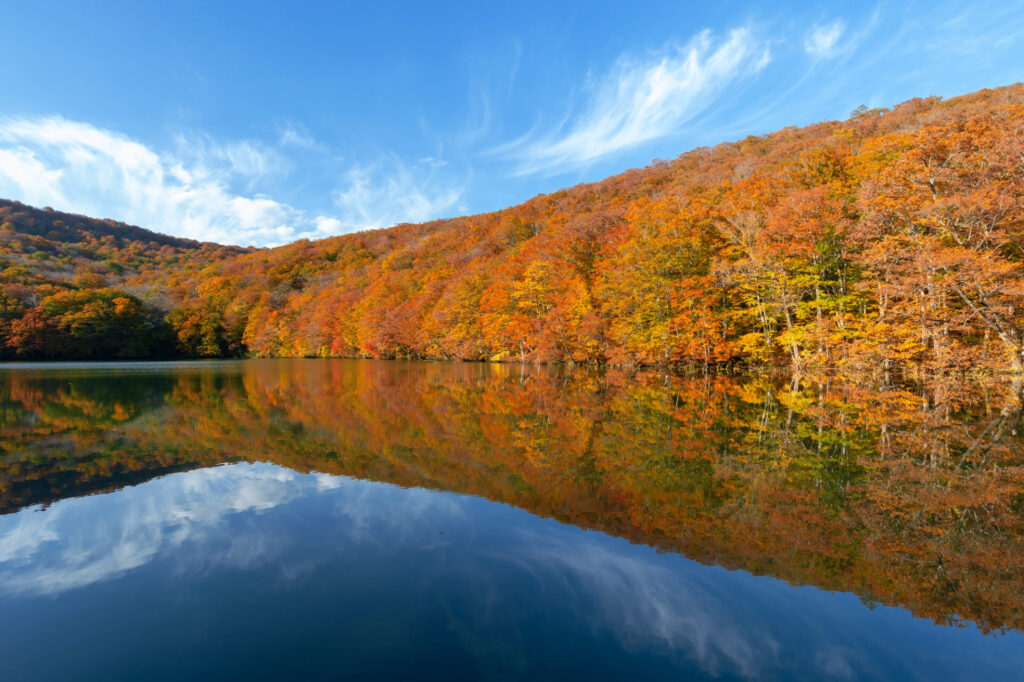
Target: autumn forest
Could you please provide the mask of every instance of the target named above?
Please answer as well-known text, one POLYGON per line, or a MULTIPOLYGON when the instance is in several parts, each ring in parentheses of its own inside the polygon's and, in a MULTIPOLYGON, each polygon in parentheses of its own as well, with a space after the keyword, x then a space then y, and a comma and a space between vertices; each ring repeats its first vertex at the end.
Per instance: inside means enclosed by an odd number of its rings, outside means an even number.
POLYGON ((594 183, 571 187, 495 213, 412 224, 265 249, 224 246, 170 237, 126 225, 3 201, 0 205, 0 356, 4 359, 110 359, 184 357, 361 357, 706 367, 784 367, 801 374, 835 370, 850 375, 1023 374, 1024 370, 1024 87, 1016 85, 946 100, 917 98, 890 109, 857 109, 848 120, 795 128, 693 151, 594 183))

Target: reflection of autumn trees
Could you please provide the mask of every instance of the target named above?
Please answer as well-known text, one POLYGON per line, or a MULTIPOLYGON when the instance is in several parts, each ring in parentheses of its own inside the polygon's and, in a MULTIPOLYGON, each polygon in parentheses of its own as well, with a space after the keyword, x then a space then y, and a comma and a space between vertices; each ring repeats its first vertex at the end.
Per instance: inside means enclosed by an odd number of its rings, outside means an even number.
POLYGON ((0 512, 12 511, 28 504, 44 503, 70 496, 108 490, 146 480, 162 473, 203 465, 211 465, 225 461, 221 453, 184 453, 170 441, 166 447, 155 446, 152 441, 165 426, 161 418, 168 413, 165 401, 175 383, 168 377, 122 377, 114 381, 80 378, 67 380, 54 376, 23 379, 19 374, 4 373, 0 380, 0 512), (136 436, 140 428, 149 429, 146 440, 136 436))
POLYGON ((553 370, 514 366, 292 361, 246 363, 221 370, 199 368, 174 374, 59 379, 47 374, 7 373, 2 380, 2 493, 5 509, 130 483, 164 472, 232 460, 267 460, 302 471, 316 471, 480 495, 561 520, 676 551, 698 560, 830 589, 853 591, 868 600, 904 605, 916 614, 947 623, 966 618, 987 627, 1024 627, 1020 587, 1024 573, 1024 479, 1018 404, 998 387, 945 384, 875 390, 839 383, 780 384, 775 381, 553 370))

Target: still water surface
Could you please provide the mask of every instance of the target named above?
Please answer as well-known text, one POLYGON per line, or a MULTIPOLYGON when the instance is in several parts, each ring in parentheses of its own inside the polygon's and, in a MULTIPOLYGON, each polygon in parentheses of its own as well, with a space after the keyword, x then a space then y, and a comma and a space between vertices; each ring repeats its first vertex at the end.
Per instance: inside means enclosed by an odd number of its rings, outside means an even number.
POLYGON ((1019 411, 998 389, 873 390, 837 385, 781 386, 767 379, 687 378, 550 368, 385 362, 279 360, 203 363, 7 366, 0 370, 0 674, 3 680, 318 679, 719 679, 1024 680, 1024 452, 1019 411))

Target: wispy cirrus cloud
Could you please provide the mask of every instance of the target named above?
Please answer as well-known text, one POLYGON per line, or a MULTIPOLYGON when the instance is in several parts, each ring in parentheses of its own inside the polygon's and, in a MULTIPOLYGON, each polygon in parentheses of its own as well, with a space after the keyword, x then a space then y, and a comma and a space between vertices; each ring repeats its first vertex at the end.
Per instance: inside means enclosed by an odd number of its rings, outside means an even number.
POLYGON ((510 158, 516 163, 515 174, 522 175, 544 172, 552 173, 582 167, 611 154, 677 133, 685 123, 707 108, 722 91, 735 82, 764 68, 771 60, 769 44, 755 36, 750 29, 740 27, 717 39, 710 31, 703 31, 685 45, 669 47, 647 57, 623 56, 609 72, 592 83, 587 98, 578 114, 567 114, 560 125, 545 132, 533 131, 493 151, 510 158))
POLYGON ((341 186, 335 193, 334 198, 339 221, 363 229, 384 227, 404 222, 421 222, 441 217, 453 211, 466 211, 460 204, 468 182, 453 183, 448 176, 440 174, 448 163, 432 157, 426 157, 413 164, 406 164, 396 155, 386 155, 373 164, 353 166, 344 173, 341 186))
POLYGON ((289 147, 307 150, 323 150, 323 145, 314 138, 303 126, 288 122, 278 128, 279 139, 278 142, 281 147, 289 147))
POLYGON ((839 42, 847 28, 843 20, 836 20, 829 23, 816 25, 807 34, 804 41, 804 48, 808 55, 818 58, 826 58, 834 56, 839 52, 839 42))
POLYGON ((250 187, 267 178, 280 179, 290 172, 292 164, 289 158, 279 150, 258 140, 237 140, 225 141, 217 140, 207 134, 196 132, 187 132, 176 136, 172 153, 159 155, 188 170, 193 178, 199 180, 212 179, 227 183, 239 183, 250 187))

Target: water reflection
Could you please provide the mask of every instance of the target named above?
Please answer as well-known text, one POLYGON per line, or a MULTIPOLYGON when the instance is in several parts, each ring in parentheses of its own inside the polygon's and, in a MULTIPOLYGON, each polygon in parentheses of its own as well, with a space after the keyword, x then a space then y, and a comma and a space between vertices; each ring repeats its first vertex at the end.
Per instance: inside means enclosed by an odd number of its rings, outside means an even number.
POLYGON ((0 593, 17 595, 34 594, 55 594, 118 576, 188 544, 207 544, 214 552, 204 554, 204 563, 244 567, 279 556, 281 551, 262 542, 253 546, 249 538, 224 534, 223 519, 231 513, 265 511, 305 494, 337 486, 341 480, 334 477, 306 477, 286 469, 264 465, 235 465, 193 471, 156 481, 144 487, 130 488, 115 496, 82 498, 57 502, 43 514, 20 514, 0 520, 0 593))
MULTIPOLYGON (((652 677, 688 670, 728 679, 784 676, 881 677, 952 677, 1024 664, 1020 634, 982 637, 973 630, 1021 629, 1024 610, 1024 463, 1017 406, 997 388, 868 389, 839 385, 781 386, 769 379, 689 378, 502 366, 332 361, 272 361, 159 366, 20 369, 0 372, 0 518, 0 596, 12 608, 85 599, 111 585, 156 579, 207 587, 231 574, 237 600, 246 584, 277 606, 318 593, 322 604, 351 604, 362 590, 377 595, 375 628, 408 635, 402 624, 446 632, 404 646, 447 652, 446 664, 541 675, 544 636, 574 651, 606 679, 630 670, 640 656, 652 677), (928 638, 928 660, 901 648, 913 637, 928 638), (919 617, 967 628, 935 628, 887 606, 903 607, 919 617), (672 552, 661 554, 626 540, 672 552)), ((372 667, 374 648, 347 651, 372 667)), ((549 653, 569 666, 574 657, 561 649, 549 653)), ((209 620, 232 613, 221 604, 209 620)))

